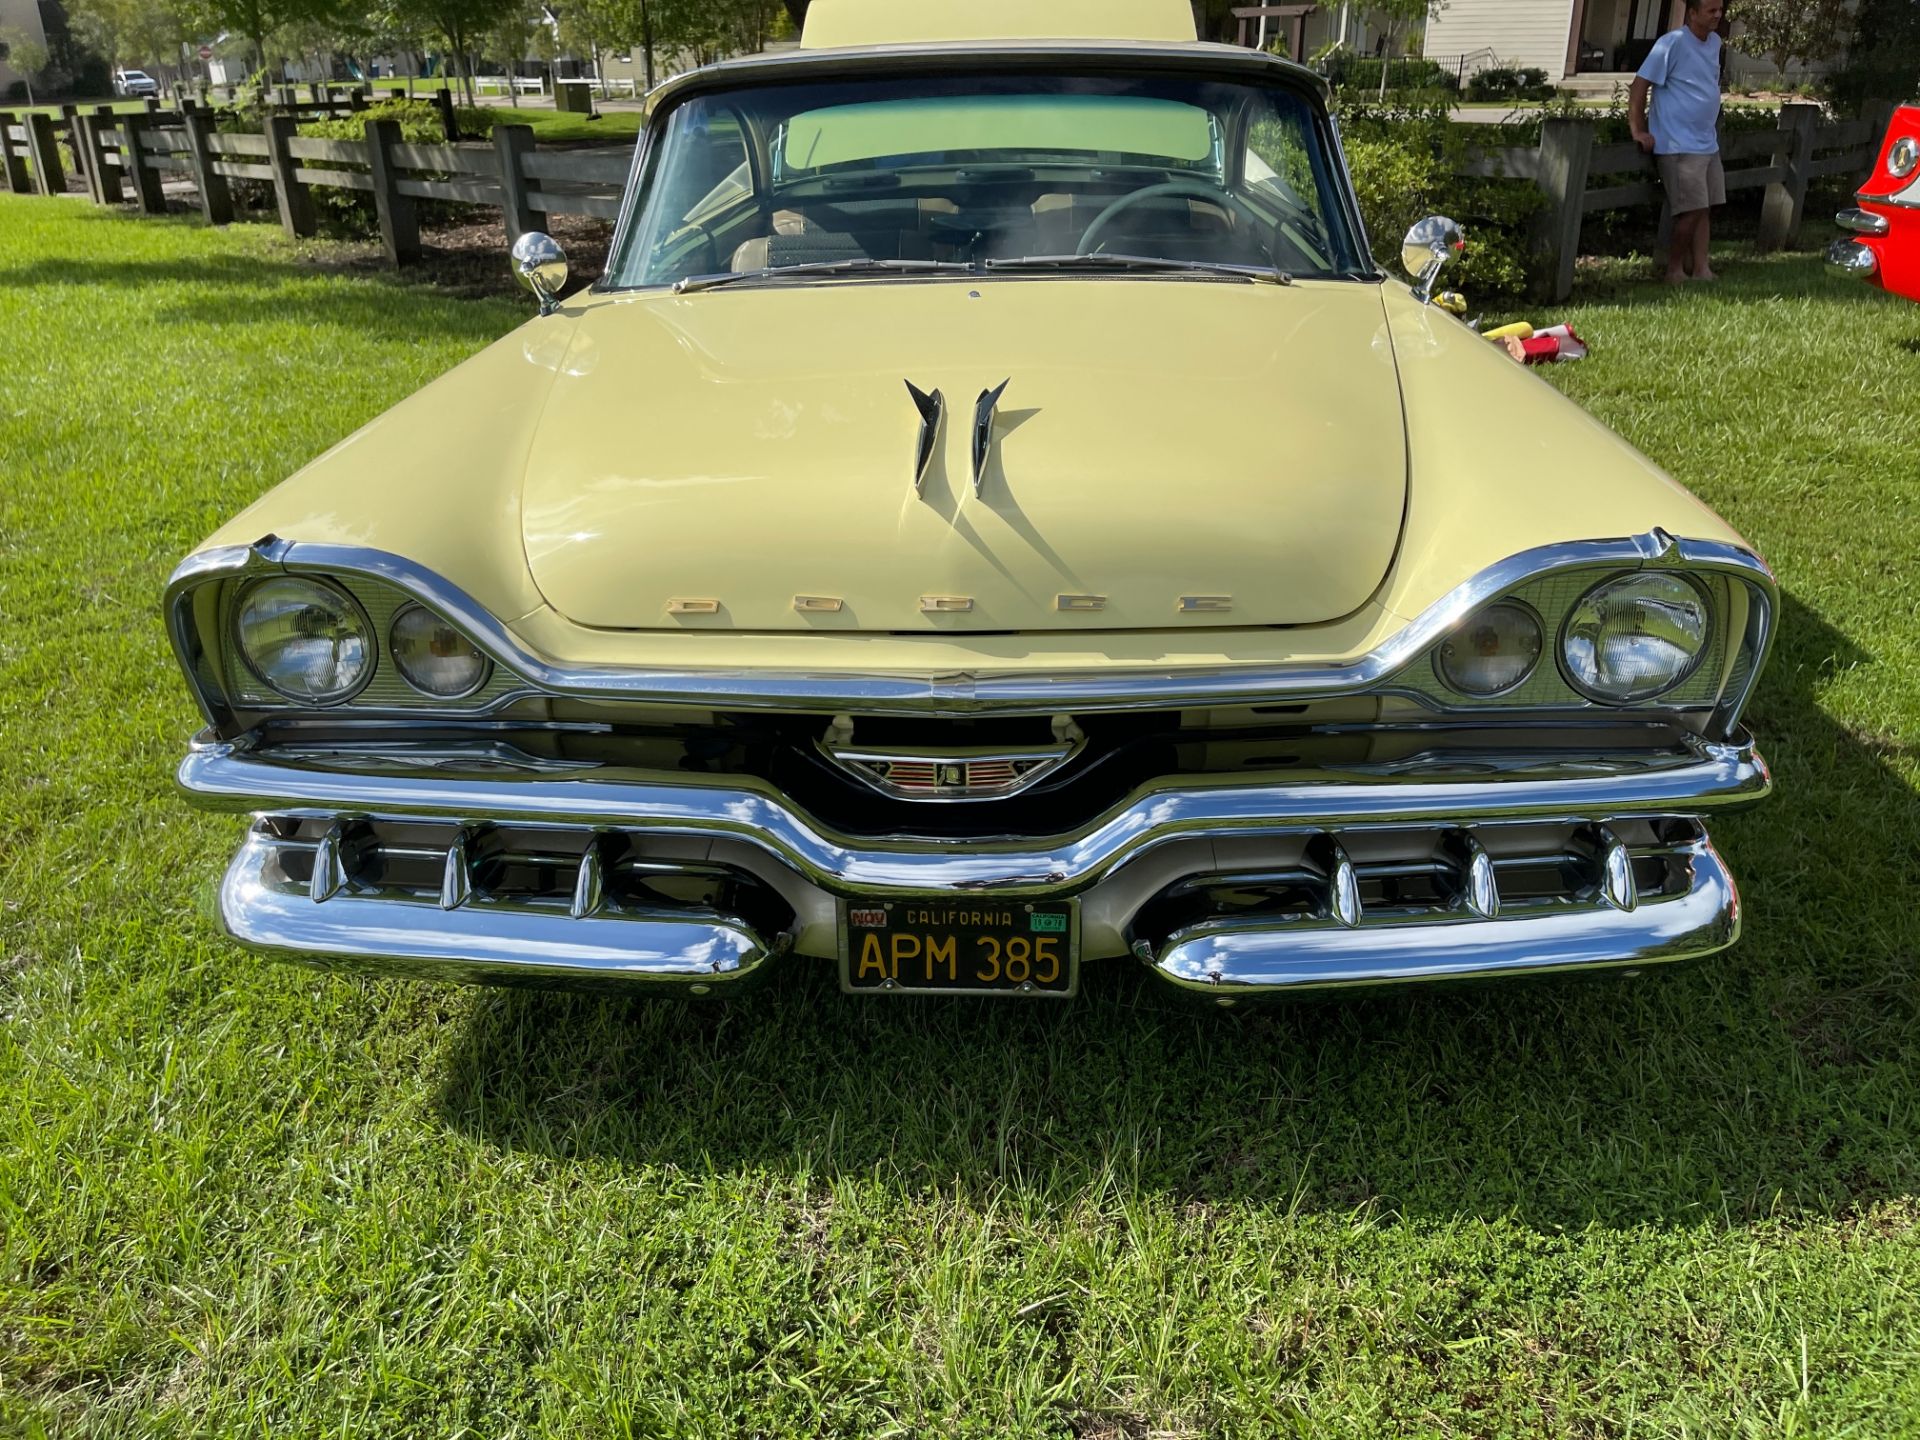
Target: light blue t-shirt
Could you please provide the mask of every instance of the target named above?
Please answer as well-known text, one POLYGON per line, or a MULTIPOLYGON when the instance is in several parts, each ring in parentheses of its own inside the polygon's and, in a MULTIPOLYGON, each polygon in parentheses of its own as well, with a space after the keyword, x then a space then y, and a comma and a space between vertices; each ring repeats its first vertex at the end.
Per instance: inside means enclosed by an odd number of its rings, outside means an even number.
POLYGON ((1652 84, 1652 111, 1649 121, 1657 154, 1717 154, 1716 121, 1721 107, 1720 84, 1721 39, 1716 32, 1699 41, 1684 25, 1659 37, 1636 76, 1652 84))

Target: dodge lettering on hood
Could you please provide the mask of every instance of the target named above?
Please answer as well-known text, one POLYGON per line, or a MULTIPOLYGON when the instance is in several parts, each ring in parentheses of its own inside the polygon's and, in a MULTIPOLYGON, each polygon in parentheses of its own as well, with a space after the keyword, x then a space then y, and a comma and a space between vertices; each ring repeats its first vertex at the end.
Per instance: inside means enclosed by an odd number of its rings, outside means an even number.
POLYGON ((512 259, 541 313, 267 493, 179 565, 164 603, 175 649, 206 719, 179 772, 194 803, 250 817, 218 896, 226 932, 264 954, 385 973, 717 996, 789 964, 832 966, 849 993, 1074 996, 1088 963, 1131 959, 1173 990, 1220 1004, 1335 987, 1645 965, 1715 953, 1738 937, 1739 900, 1705 821, 1766 794, 1770 777, 1740 719, 1768 652, 1778 600, 1771 573, 1739 536, 1654 465, 1427 300, 1461 233, 1437 216, 1406 237, 1407 286, 1375 267, 1320 80, 1274 55, 1197 42, 1187 0, 813 0, 800 49, 695 69, 656 91, 602 279, 569 291, 564 255, 545 234, 520 235, 512 259))

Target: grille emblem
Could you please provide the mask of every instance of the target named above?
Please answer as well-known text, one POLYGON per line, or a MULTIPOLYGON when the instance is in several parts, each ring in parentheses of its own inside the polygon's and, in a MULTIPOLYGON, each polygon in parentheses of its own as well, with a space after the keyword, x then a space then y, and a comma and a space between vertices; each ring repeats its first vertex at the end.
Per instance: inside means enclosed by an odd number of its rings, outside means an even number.
POLYGON ((1083 740, 1076 732, 1054 745, 1019 749, 950 751, 865 749, 839 742, 842 736, 833 733, 820 741, 820 749, 834 764, 876 790, 898 799, 938 801, 992 799, 1013 795, 1033 785, 1074 756, 1083 740))

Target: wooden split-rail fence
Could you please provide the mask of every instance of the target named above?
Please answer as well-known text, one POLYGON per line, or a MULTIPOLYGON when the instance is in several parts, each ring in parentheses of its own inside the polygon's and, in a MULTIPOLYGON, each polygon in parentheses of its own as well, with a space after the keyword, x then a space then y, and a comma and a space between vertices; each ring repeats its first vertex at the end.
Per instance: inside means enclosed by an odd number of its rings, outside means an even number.
MULTIPOLYGON (((1598 144, 1592 120, 1546 118, 1538 146, 1471 150, 1462 174, 1532 181, 1546 198, 1537 237, 1545 268, 1543 287, 1554 301, 1565 300, 1571 291, 1585 217, 1601 211, 1661 203, 1661 241, 1664 245, 1670 223, 1654 159, 1632 143, 1598 144)), ((1893 111, 1890 104, 1874 106, 1860 119, 1830 122, 1815 103, 1784 104, 1776 128, 1731 134, 1722 138, 1721 153, 1728 192, 1765 187, 1758 241, 1761 250, 1778 249, 1798 242, 1811 182, 1827 176, 1868 174, 1893 111)))
POLYGON ((178 111, 114 112, 107 107, 61 115, 0 113, 0 178, 11 192, 53 196, 68 191, 62 146, 96 204, 134 203, 143 214, 165 213, 164 177, 190 178, 207 222, 226 225, 234 216, 232 181, 256 181, 270 187, 282 226, 292 236, 312 235, 317 228, 312 189, 329 186, 371 195, 386 256, 400 266, 420 256, 419 201, 456 201, 500 209, 508 241, 526 231, 546 228, 545 217, 558 212, 616 219, 632 156, 631 146, 540 150, 528 126, 497 125, 489 142, 405 143, 396 121, 367 119, 359 141, 299 136, 299 113, 271 113, 259 134, 219 130, 214 110, 186 102, 178 111))
MULTIPOLYGON (((219 131, 213 110, 184 101, 177 112, 68 111, 61 116, 0 114, 0 162, 8 189, 51 195, 66 190, 59 148, 65 144, 94 201, 105 205, 133 200, 145 214, 163 212, 162 175, 190 176, 208 222, 222 225, 232 219, 231 179, 270 184, 282 224, 291 235, 309 235, 316 226, 310 190, 331 185, 372 195, 390 261, 404 265, 420 255, 418 200, 456 201, 500 208, 509 241, 556 212, 615 218, 631 161, 631 147, 573 150, 537 149, 529 126, 496 125, 490 142, 462 143, 453 138, 451 99, 441 101, 449 143, 429 145, 403 143, 396 122, 367 120, 362 140, 319 139, 296 134, 304 110, 360 109, 365 97, 316 97, 270 114, 260 135, 219 131)), ((1570 295, 1585 217, 1601 211, 1662 202, 1655 162, 1632 144, 1599 144, 1593 120, 1549 118, 1538 146, 1470 149, 1461 174, 1531 181, 1546 197, 1537 232, 1545 289, 1556 302, 1570 295)), ((1795 243, 1801 231, 1809 188, 1818 178, 1869 171, 1892 109, 1875 106, 1860 120, 1829 122, 1816 104, 1787 104, 1774 128, 1729 135, 1721 145, 1728 192, 1764 187, 1759 245, 1768 250, 1795 243)))

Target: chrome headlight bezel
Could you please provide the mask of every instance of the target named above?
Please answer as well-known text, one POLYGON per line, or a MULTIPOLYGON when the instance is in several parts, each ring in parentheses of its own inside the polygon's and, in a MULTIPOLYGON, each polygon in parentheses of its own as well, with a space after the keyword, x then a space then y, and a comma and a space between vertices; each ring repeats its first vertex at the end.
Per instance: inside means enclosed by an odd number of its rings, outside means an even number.
POLYGON ((1561 676, 1578 697, 1615 710, 1649 704, 1687 683, 1714 648, 1714 628, 1718 620, 1712 596, 1698 578, 1683 570, 1654 568, 1624 571, 1600 578, 1584 590, 1562 618, 1556 634, 1555 655, 1561 676), (1593 598, 1616 586, 1649 579, 1675 581, 1685 586, 1698 600, 1702 617, 1702 640, 1686 663, 1654 690, 1627 697, 1611 694, 1580 680, 1568 655, 1568 643, 1575 619, 1593 598))
POLYGON ((495 669, 492 657, 462 630, 432 608, 417 601, 409 601, 394 611, 386 629, 387 652, 396 672, 407 686, 427 700, 441 702, 453 702, 469 698, 483 690, 492 678, 495 669), (423 684, 409 669, 396 635, 402 622, 417 611, 458 635, 472 651, 479 663, 475 678, 469 686, 457 691, 440 691, 423 684))
POLYGON ((1449 692, 1475 702, 1497 699, 1523 688, 1538 672, 1540 663, 1547 650, 1549 630, 1534 606, 1514 596, 1506 596, 1491 601, 1478 607, 1443 637, 1432 649, 1432 667, 1436 678, 1449 692), (1506 685, 1491 690, 1474 690, 1462 685, 1448 671, 1445 656, 1446 647, 1478 620, 1499 608, 1517 612, 1532 625, 1538 644, 1531 661, 1518 677, 1506 685))
POLYGON ((1910 135, 1905 135, 1897 139, 1890 148, 1887 161, 1889 173, 1896 179, 1906 179, 1920 163, 1920 138, 1910 135))
POLYGON ((380 639, 364 607, 344 586, 324 576, 301 573, 282 573, 258 576, 240 587, 232 598, 228 630, 235 652, 249 673, 275 695, 294 705, 328 709, 348 704, 366 689, 379 667, 380 639), (307 695, 288 689, 269 675, 248 644, 243 626, 249 598, 268 586, 291 583, 309 586, 334 598, 356 624, 365 650, 365 663, 352 685, 324 695, 307 695))

